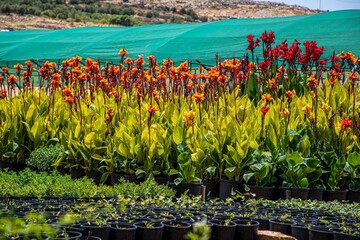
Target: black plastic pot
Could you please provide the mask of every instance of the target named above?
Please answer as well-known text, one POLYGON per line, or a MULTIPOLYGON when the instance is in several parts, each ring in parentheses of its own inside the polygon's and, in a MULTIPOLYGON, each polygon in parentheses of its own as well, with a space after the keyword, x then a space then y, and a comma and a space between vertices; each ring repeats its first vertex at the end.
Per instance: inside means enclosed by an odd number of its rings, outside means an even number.
POLYGON ((218 198, 219 196, 219 183, 218 181, 210 180, 205 180, 207 181, 203 181, 203 185, 206 187, 205 191, 205 195, 206 199, 218 198))
POLYGON ((70 174, 72 179, 74 180, 79 179, 85 176, 85 173, 83 169, 70 169, 70 174))
POLYGON ((360 201, 360 191, 353 191, 349 190, 347 194, 347 200, 351 203, 355 202, 359 203, 360 201))
POLYGON ((136 231, 137 227, 134 225, 132 224, 121 223, 117 224, 112 224, 110 228, 110 240, 114 239, 129 240, 134 240, 136 235, 136 231))
POLYGON ((294 198, 294 199, 298 199, 307 200, 308 198, 309 188, 304 188, 286 187, 280 187, 280 195, 281 199, 287 199, 287 197, 294 198))
POLYGON ((139 222, 134 224, 137 228, 136 233, 136 240, 150 240, 148 239, 155 240, 162 240, 163 228, 164 227, 162 223, 151 223, 151 226, 148 225, 144 222, 139 222))
POLYGON ((175 197, 179 197, 186 192, 187 192, 188 195, 199 196, 203 195, 202 194, 202 183, 200 182, 193 182, 191 183, 181 183, 177 185, 173 184, 171 184, 171 186, 176 192, 175 197))
POLYGON ((347 234, 342 232, 338 229, 331 229, 329 230, 333 232, 333 240, 360 240, 360 236, 358 236, 347 234))
POLYGON ((110 225, 99 226, 88 224, 83 224, 79 226, 84 229, 84 236, 95 236, 100 238, 103 240, 107 240, 109 239, 110 229, 110 225))
POLYGON ((257 239, 257 234, 259 227, 259 222, 255 221, 237 220, 231 221, 236 224, 235 237, 237 239, 248 240, 252 240, 257 239))
POLYGON ((184 240, 189 231, 191 231, 191 224, 189 223, 178 221, 163 221, 162 224, 164 225, 163 234, 163 239, 180 240, 184 240))
POLYGON ((240 182, 236 181, 225 180, 221 180, 219 183, 219 197, 221 200, 225 200, 231 196, 232 191, 241 191, 242 185, 241 186, 240 182))
POLYGON ((252 220, 259 222, 259 230, 269 230, 269 219, 263 218, 252 218, 252 220))
POLYGON ((270 219, 269 222, 269 228, 271 231, 275 231, 283 233, 287 235, 291 235, 291 226, 294 225, 295 225, 295 221, 290 220, 286 220, 284 221, 274 218, 276 219, 270 219))
POLYGON ((225 221, 221 220, 212 219, 208 221, 210 222, 208 223, 212 224, 211 236, 211 240, 233 240, 235 235, 236 225, 237 224, 233 223, 230 221, 226 223, 225 221))
POLYGON ((347 194, 348 190, 346 189, 344 190, 334 190, 336 191, 330 190, 325 190, 324 193, 324 200, 327 201, 332 201, 336 200, 341 201, 345 201, 347 198, 347 194))
POLYGON ((324 189, 320 188, 310 188, 308 196, 308 199, 313 200, 322 201, 323 199, 323 197, 324 189))
POLYGON ((277 200, 278 198, 278 193, 277 189, 273 186, 267 187, 269 186, 256 186, 248 185, 249 189, 250 187, 250 192, 255 194, 255 199, 260 199, 277 200))
POLYGON ((291 226, 291 235, 297 239, 298 240, 308 240, 308 228, 306 226, 302 225, 301 225, 296 224, 291 226))
POLYGON ((333 240, 333 232, 328 229, 320 229, 311 227, 309 230, 309 240, 333 240))
POLYGON ((88 178, 93 180, 96 185, 99 185, 100 183, 101 178, 102 174, 102 173, 96 170, 93 170, 89 171, 85 171, 85 174, 88 178))

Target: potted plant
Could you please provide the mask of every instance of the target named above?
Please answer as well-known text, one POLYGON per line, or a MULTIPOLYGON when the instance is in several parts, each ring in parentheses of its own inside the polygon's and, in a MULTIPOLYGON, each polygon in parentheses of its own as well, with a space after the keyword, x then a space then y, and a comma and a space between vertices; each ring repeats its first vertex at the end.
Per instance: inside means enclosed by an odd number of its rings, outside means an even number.
POLYGON ((347 195, 347 199, 351 202, 360 202, 360 154, 357 152, 353 152, 348 155, 346 164, 345 165, 344 170, 349 174, 350 180, 348 186, 349 191, 348 191, 347 195))
POLYGON ((283 199, 287 199, 286 191, 290 191, 290 198, 299 198, 305 200, 308 198, 309 186, 314 183, 320 178, 322 174, 322 170, 319 168, 320 164, 320 160, 313 158, 303 158, 299 152, 294 152, 279 157, 278 163, 281 168, 283 172, 280 176, 282 177, 283 181, 283 186, 286 187, 281 189, 281 196, 283 199))
POLYGON ((202 195, 201 188, 202 184, 200 179, 196 176, 196 170, 195 166, 192 161, 191 156, 190 150, 185 141, 181 141, 177 147, 179 154, 177 160, 178 165, 178 169, 171 169, 169 175, 173 175, 177 174, 178 176, 174 181, 174 185, 173 187, 176 192, 176 196, 179 197, 186 192, 191 195, 198 196, 202 195))
POLYGON ((324 194, 324 201, 340 200, 338 201, 346 200, 348 189, 340 189, 344 185, 347 174, 344 169, 346 164, 346 160, 345 156, 339 156, 333 151, 329 152, 325 152, 320 154, 320 159, 322 163, 323 171, 323 176, 322 181, 326 188, 324 194))
POLYGON ((277 181, 275 174, 277 169, 276 160, 276 156, 272 156, 271 152, 264 152, 262 153, 258 150, 253 153, 253 158, 254 164, 250 165, 250 169, 244 174, 244 180, 246 184, 250 183, 254 183, 254 185, 248 185, 250 192, 255 194, 255 199, 260 199, 262 198, 272 200, 277 200, 277 193, 273 184, 277 181))
POLYGON ((248 171, 249 167, 253 162, 252 154, 258 146, 258 145, 253 136, 248 134, 244 126, 241 125, 234 128, 235 134, 233 142, 227 146, 228 153, 223 155, 226 163, 226 167, 224 171, 230 182, 220 182, 220 186, 219 195, 220 199, 225 199, 231 195, 232 190, 236 190, 240 191, 242 187, 241 180, 243 179, 243 175, 248 171))

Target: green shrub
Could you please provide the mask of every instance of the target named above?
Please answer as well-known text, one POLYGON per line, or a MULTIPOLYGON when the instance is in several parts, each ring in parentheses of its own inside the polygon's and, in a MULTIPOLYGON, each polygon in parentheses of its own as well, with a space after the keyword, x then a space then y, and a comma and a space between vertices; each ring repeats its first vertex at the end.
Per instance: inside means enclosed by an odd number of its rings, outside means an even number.
POLYGON ((30 157, 26 160, 27 167, 28 166, 34 169, 42 171, 47 171, 51 169, 55 161, 61 153, 62 152, 62 148, 60 144, 55 144, 57 145, 51 145, 35 149, 32 153, 31 151, 30 157))

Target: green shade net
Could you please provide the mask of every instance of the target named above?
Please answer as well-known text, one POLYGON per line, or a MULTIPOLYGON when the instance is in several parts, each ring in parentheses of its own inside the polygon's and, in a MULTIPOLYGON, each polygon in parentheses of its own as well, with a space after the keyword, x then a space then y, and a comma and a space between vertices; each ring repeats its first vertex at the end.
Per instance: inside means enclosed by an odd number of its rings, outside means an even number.
MULTIPOLYGON (((22 63, 27 60, 42 61, 46 60, 58 62, 71 57, 78 55, 84 58, 90 57, 96 59, 100 58, 101 62, 108 61, 119 62, 118 52, 121 47, 127 49, 130 57, 137 57, 140 53, 145 56, 155 55, 159 62, 169 57, 177 63, 185 60, 200 61, 205 64, 214 65, 217 52, 222 59, 236 57, 242 58, 246 52, 247 43, 246 36, 252 34, 259 38, 263 31, 274 31, 277 45, 286 39, 290 45, 295 38, 301 42, 316 40, 319 46, 325 46, 324 57, 329 57, 333 52, 352 51, 356 56, 360 55, 360 10, 348 10, 344 11, 328 12, 319 14, 290 17, 254 19, 235 19, 204 23, 182 24, 165 24, 134 27, 91 27, 57 30, 24 30, 9 32, 0 32, 0 66, 7 65, 11 66, 15 63, 22 63)), ((261 56, 259 47, 256 55, 261 56)))

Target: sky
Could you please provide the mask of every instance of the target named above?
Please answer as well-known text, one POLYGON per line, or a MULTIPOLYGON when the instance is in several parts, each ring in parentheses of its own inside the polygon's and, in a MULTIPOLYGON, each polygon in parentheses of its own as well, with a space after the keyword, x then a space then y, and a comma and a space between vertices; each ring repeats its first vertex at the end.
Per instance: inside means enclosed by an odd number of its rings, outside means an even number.
POLYGON ((327 11, 325 10, 333 11, 347 9, 360 9, 360 0, 271 0, 271 2, 276 2, 285 3, 291 5, 298 5, 307 7, 311 9, 320 9, 320 1, 321 3, 321 10, 327 11))

